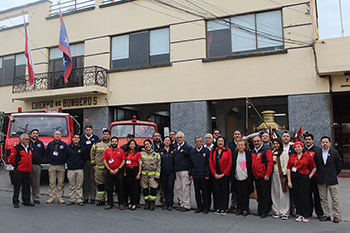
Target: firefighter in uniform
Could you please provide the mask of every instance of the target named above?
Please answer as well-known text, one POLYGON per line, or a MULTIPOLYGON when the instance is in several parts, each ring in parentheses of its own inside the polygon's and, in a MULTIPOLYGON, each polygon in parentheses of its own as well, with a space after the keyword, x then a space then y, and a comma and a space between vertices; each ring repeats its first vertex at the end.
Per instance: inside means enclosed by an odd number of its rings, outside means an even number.
POLYGON ((91 163, 95 171, 95 181, 97 185, 98 192, 98 196, 99 202, 95 205, 100 206, 105 205, 105 187, 106 173, 106 169, 103 162, 103 158, 104 152, 110 145, 110 141, 111 135, 110 131, 106 129, 107 130, 103 130, 102 141, 94 144, 91 149, 90 155, 91 157, 91 163))
POLYGON ((161 161, 160 154, 155 152, 152 148, 152 142, 147 138, 144 142, 145 151, 141 152, 142 159, 141 157, 142 165, 141 180, 140 185, 143 190, 143 194, 145 201, 145 209, 154 210, 155 206, 155 202, 157 197, 157 193, 158 183, 160 175, 161 165, 161 161))

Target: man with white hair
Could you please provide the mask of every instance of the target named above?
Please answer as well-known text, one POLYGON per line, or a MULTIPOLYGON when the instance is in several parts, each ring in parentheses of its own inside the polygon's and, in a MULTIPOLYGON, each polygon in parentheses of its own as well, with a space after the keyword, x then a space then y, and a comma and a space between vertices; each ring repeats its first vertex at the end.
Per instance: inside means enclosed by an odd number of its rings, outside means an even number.
POLYGON ((28 134, 22 134, 20 137, 20 142, 16 146, 11 149, 10 158, 9 156, 10 162, 14 167, 14 185, 13 202, 14 208, 19 208, 19 193, 22 187, 22 198, 24 206, 34 206, 34 204, 30 202, 30 173, 32 170, 32 157, 33 157, 31 149, 29 147, 29 138, 28 134))
POLYGON ((204 147, 205 147, 211 151, 211 149, 212 149, 214 145, 213 143, 213 139, 214 139, 212 134, 211 133, 207 133, 205 136, 205 142, 204 147))
POLYGON ((181 206, 176 209, 182 212, 189 211, 191 206, 190 205, 190 200, 191 182, 189 174, 189 162, 190 152, 192 147, 185 142, 185 136, 183 132, 177 132, 176 137, 177 142, 175 145, 174 159, 175 163, 176 183, 176 187, 180 205, 181 206))

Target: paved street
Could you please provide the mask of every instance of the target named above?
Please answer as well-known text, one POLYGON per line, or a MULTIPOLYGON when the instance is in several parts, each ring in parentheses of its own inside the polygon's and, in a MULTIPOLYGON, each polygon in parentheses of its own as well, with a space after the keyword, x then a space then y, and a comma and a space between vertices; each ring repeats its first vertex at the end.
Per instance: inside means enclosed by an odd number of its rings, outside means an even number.
MULTIPOLYGON (((292 217, 288 221, 277 220, 270 217, 264 219, 251 215, 245 217, 229 214, 226 216, 215 216, 212 211, 208 215, 198 214, 194 214, 193 211, 184 213, 176 211, 169 212, 157 207, 155 211, 147 211, 140 208, 135 211, 128 210, 120 211, 117 207, 106 212, 103 208, 88 204, 82 207, 77 205, 72 206, 68 206, 56 203, 48 205, 44 203, 48 196, 48 186, 47 177, 43 175, 41 190, 41 198, 42 204, 32 207, 28 207, 21 205, 19 209, 14 209, 11 202, 12 198, 12 187, 10 183, 8 174, 1 165, 0 176, 0 210, 3 216, 0 226, 1 232, 150 232, 154 233, 159 232, 248 232, 301 232, 305 233, 310 232, 347 232, 350 225, 350 179, 346 178, 340 178, 340 192, 341 214, 342 222, 338 224, 330 222, 321 222, 314 218, 311 219, 309 223, 296 223, 292 217)), ((250 205, 252 212, 256 212, 256 200, 252 200, 250 205)), ((68 183, 65 184, 65 196, 68 196, 68 183)), ((191 207, 195 207, 194 199, 191 207)), ((64 198, 67 202, 68 197, 64 198)))

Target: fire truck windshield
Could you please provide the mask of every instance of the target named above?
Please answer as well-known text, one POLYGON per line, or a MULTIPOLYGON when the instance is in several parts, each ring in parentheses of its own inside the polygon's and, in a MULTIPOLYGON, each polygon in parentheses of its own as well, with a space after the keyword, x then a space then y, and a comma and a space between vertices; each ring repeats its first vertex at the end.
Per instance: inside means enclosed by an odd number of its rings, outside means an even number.
POLYGON ((65 117, 53 116, 15 116, 11 122, 9 133, 9 137, 18 137, 22 134, 25 133, 29 134, 32 129, 39 129, 39 136, 43 137, 44 136, 52 137, 55 131, 60 131, 63 137, 68 136, 68 129, 67 120, 65 117))
POLYGON ((155 131, 155 127, 151 125, 133 125, 127 124, 129 125, 114 125, 111 130, 112 136, 122 137, 126 137, 129 133, 135 135, 135 137, 140 138, 152 138, 155 131))

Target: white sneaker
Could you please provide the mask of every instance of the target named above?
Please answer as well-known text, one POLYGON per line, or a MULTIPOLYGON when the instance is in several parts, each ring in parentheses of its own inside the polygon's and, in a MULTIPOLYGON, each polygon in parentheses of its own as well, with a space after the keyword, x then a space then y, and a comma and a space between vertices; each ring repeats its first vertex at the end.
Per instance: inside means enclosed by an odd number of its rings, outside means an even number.
POLYGON ((288 216, 284 215, 280 218, 283 220, 288 220, 288 216))
POLYGON ((309 222, 309 218, 303 218, 303 222, 309 222))
POLYGON ((280 218, 280 216, 276 213, 271 216, 276 219, 280 218))
POLYGON ((300 216, 294 220, 297 222, 302 222, 304 218, 303 216, 300 216))
POLYGON ((220 215, 220 210, 218 209, 213 213, 216 215, 220 215))

